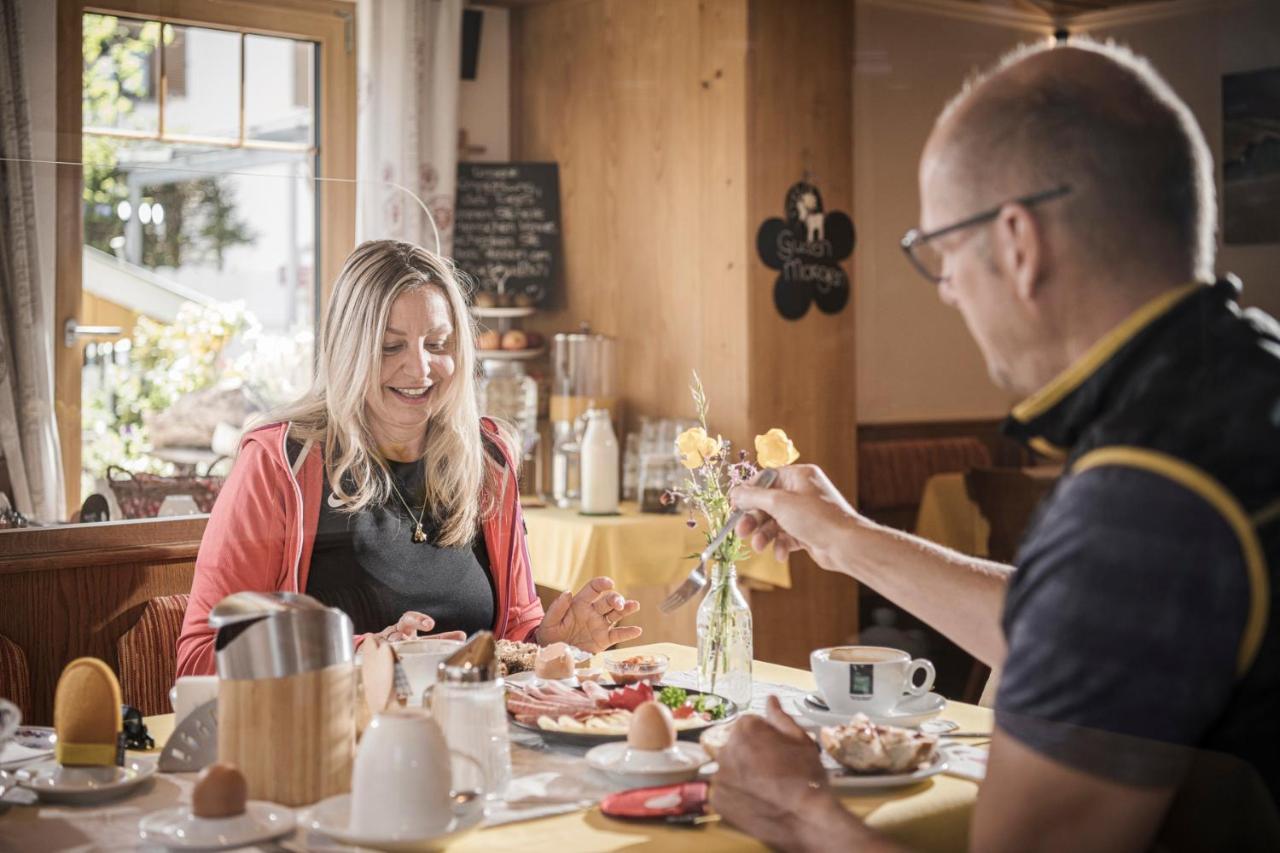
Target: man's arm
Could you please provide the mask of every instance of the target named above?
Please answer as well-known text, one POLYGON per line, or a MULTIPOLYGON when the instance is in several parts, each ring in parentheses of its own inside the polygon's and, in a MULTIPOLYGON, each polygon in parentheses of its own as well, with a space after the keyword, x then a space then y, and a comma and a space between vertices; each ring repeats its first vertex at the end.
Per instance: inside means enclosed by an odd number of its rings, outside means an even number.
POLYGON ((772 544, 781 555, 793 550, 805 549, 823 569, 852 576, 924 621, 989 666, 1001 667, 1005 656, 1005 644, 999 621, 1011 567, 967 556, 911 535, 879 525, 858 514, 819 468, 808 464, 781 468, 776 486, 767 490, 744 486, 732 491, 735 506, 755 513, 741 521, 737 531, 760 552, 772 544))
POLYGON ((1139 787, 1111 781, 1061 764, 1038 753, 999 729, 991 746, 986 779, 980 789, 970 832, 970 849, 984 853, 1035 851, 1135 851, 1149 848, 1176 789, 1172 786, 1139 787))

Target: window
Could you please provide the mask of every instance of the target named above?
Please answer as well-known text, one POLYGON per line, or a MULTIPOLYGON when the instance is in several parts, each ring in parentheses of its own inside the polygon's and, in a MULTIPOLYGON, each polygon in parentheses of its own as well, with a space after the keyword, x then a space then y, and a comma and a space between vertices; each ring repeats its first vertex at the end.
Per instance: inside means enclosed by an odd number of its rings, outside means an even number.
MULTIPOLYGON (((354 55, 348 54, 350 3, 319 0, 309 12, 299 0, 248 5, 122 1, 118 15, 95 8, 81 12, 80 203, 74 214, 80 263, 58 265, 58 315, 75 319, 59 352, 57 392, 70 513, 84 495, 98 492, 114 503, 112 519, 207 510, 197 479, 187 494, 172 493, 147 475, 200 477, 229 453, 247 416, 298 396, 309 381, 324 270, 346 255, 352 245, 353 208, 316 176, 354 177, 354 143, 354 55)), ((71 224, 62 223, 59 240, 71 236, 71 224)))

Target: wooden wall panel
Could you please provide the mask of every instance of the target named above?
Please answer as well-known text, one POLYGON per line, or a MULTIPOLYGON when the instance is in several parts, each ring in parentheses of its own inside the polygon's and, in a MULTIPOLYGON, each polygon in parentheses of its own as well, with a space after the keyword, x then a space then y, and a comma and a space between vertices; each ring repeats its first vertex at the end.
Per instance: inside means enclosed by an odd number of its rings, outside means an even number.
MULTIPOLYGON (((711 402, 711 426, 742 446, 763 429, 781 425, 794 437, 806 460, 821 464, 852 499, 856 484, 852 298, 844 313, 831 317, 814 310, 797 323, 781 320, 771 304, 774 274, 756 258, 754 231, 765 218, 781 215, 786 189, 808 173, 820 186, 827 208, 852 212, 852 96, 853 17, 851 0, 813 0, 797 15, 797 5, 783 0, 652 0, 560 0, 513 12, 514 156, 560 163, 566 278, 560 305, 540 317, 535 327, 544 332, 570 330, 583 320, 620 339, 619 387, 631 414, 673 415, 691 413, 685 381, 694 367, 702 374, 711 402)), ((856 584, 819 571, 804 557, 793 560, 794 590, 756 595, 758 657, 804 666, 809 649, 835 641, 857 630, 856 584)))
POLYGON ((596 0, 539 5, 516 13, 514 45, 516 158, 560 163, 566 283, 557 306, 532 324, 544 332, 574 330, 583 321, 619 339, 619 378, 629 414, 692 415, 687 386, 691 369, 699 368, 712 398, 714 427, 740 441, 745 435, 746 391, 746 309, 742 294, 742 272, 747 262, 744 167, 746 14, 741 0, 631 2, 627 0, 596 0))
MULTIPOLYGON (((853 9, 850 0, 810 0, 799 15, 795 5, 775 0, 750 0, 749 219, 754 227, 769 217, 783 215, 784 194, 791 185, 807 177, 819 187, 826 210, 853 211, 852 93, 853 9)), ((753 257, 749 278, 751 402, 750 421, 754 432, 776 425, 786 428, 805 460, 820 465, 850 501, 856 498, 856 417, 854 376, 854 298, 840 314, 828 315, 812 307, 799 321, 787 321, 776 312, 772 295, 776 273, 753 257)), ((793 588, 756 598, 757 650, 761 658, 805 667, 810 649, 835 643, 858 631, 857 584, 846 576, 824 573, 803 553, 792 557, 793 588)), ((843 265, 852 279, 853 263, 843 265)))
POLYGON ((99 657, 117 670, 116 640, 136 623, 147 600, 154 597, 190 591, 194 570, 194 561, 207 516, 186 519, 148 521, 0 532, 0 633, 23 648, 31 672, 34 713, 30 723, 46 725, 52 723, 52 705, 57 679, 67 662, 84 655, 99 657))

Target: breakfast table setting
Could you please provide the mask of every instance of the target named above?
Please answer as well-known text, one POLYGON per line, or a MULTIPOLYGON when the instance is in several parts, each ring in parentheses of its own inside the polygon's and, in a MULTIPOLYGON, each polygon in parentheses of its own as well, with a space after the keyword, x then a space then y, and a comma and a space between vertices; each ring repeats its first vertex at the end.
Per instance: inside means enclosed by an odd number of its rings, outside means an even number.
MULTIPOLYGON (((542 735, 510 722, 510 771, 503 795, 487 799, 464 829, 439 843, 374 843, 373 849, 442 849, 611 850, 636 847, 658 849, 749 849, 759 844, 706 814, 692 820, 613 818, 602 812, 601 800, 634 786, 624 777, 586 766, 589 748, 542 735)), ((920 697, 905 696, 903 704, 920 719, 897 713, 899 720, 936 732, 943 769, 909 781, 854 777, 857 787, 845 787, 832 769, 833 784, 849 809, 892 838, 925 850, 961 849, 983 765, 983 748, 993 724, 990 710, 945 700, 925 691, 929 704, 918 705, 920 697)), ((0 850, 191 849, 210 839, 156 834, 157 816, 186 815, 199 777, 195 772, 155 772, 158 750, 129 751, 125 762, 145 769, 143 779, 130 789, 84 803, 51 801, 31 786, 13 785, 0 799, 0 850), (143 824, 152 830, 144 839, 143 824)), ((758 661, 754 663, 752 700, 740 713, 761 713, 766 697, 774 694, 802 725, 813 728, 848 716, 819 709, 823 703, 812 672, 758 661)), ((230 846, 267 850, 368 850, 341 830, 342 839, 318 830, 324 816, 314 807, 278 807, 268 818, 274 837, 237 845, 234 835, 223 839, 230 846)), ((663 661, 662 686, 694 689, 696 649, 661 643, 590 658, 581 669, 588 672, 609 661, 663 661)), ((397 772, 366 729, 355 758, 352 805, 360 796, 360 788, 395 785, 397 772), (377 766, 361 767, 366 752, 377 766)), ((398 780, 419 789, 406 802, 422 803, 430 799, 426 777, 448 778, 448 764, 398 780)), ((148 734, 160 746, 172 740, 174 714, 146 718, 148 734)), ((889 660, 868 664, 835 661, 833 665, 878 669, 889 660)), ((705 779, 713 765, 701 767, 693 779, 705 779)), ((29 762, 41 756, 24 750, 22 756, 29 762)), ((21 766, 4 770, 11 777, 21 772, 21 766)), ((369 815, 375 823, 395 816, 369 815)), ((385 799, 388 790, 370 792, 385 799)))

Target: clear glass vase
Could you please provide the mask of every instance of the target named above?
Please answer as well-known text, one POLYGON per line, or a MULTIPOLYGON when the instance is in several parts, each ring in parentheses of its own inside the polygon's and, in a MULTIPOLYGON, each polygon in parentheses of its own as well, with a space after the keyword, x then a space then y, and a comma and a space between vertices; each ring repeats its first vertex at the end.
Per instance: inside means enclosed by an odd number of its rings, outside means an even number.
POLYGON ((735 566, 718 564, 712 566, 710 587, 698 609, 696 624, 698 647, 698 690, 723 695, 745 709, 751 702, 752 692, 753 629, 751 609, 738 586, 735 566))

